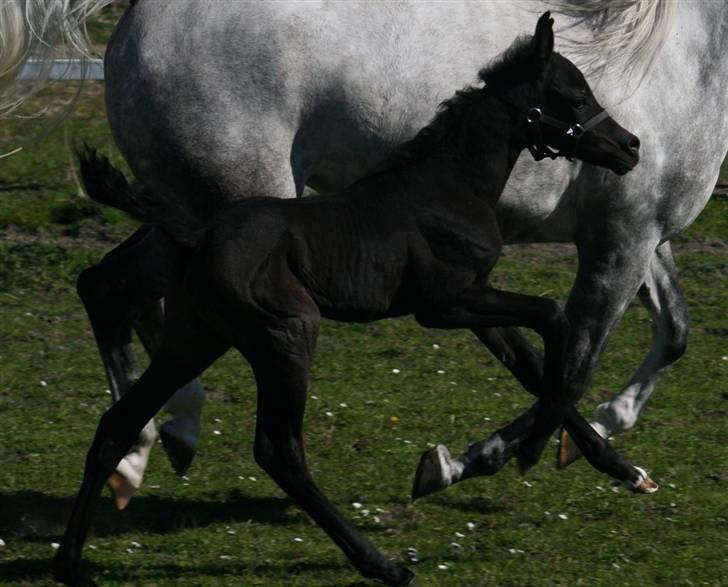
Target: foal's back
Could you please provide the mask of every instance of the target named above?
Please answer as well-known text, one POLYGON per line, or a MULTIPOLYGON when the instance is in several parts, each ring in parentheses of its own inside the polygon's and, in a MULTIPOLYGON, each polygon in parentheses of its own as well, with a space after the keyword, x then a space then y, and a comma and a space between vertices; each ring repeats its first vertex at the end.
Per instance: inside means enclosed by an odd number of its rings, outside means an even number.
POLYGON ((457 290, 484 276, 496 261, 500 250, 500 238, 492 206, 466 194, 458 194, 454 181, 444 177, 433 180, 415 169, 391 169, 356 183, 337 195, 300 199, 254 198, 237 201, 215 217, 197 247, 195 269, 208 275, 203 281, 214 284, 232 304, 255 304, 279 316, 294 312, 288 298, 293 294, 293 306, 297 306, 302 298, 309 300, 324 317, 348 321, 367 321, 415 312, 422 307, 437 303, 438 297, 456 295, 457 290))
POLYGON ((258 306, 262 311, 281 316, 295 313, 304 297, 325 317, 352 321, 366 321, 390 314, 408 264, 408 243, 415 229, 411 214, 397 214, 393 206, 385 206, 382 197, 358 197, 323 197, 289 200, 270 198, 245 199, 231 205, 214 219, 196 248, 194 270, 205 274, 205 281, 212 284, 233 305, 258 306))

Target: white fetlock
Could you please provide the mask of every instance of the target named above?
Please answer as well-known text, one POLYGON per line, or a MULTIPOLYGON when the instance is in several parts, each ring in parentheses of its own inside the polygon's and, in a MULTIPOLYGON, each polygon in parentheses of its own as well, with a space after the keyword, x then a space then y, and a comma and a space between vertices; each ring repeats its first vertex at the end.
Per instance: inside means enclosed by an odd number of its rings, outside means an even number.
POLYGON ((659 485, 651 479, 646 471, 639 467, 635 467, 639 474, 635 481, 625 481, 624 485, 631 491, 636 493, 649 494, 656 492, 659 488, 659 485))

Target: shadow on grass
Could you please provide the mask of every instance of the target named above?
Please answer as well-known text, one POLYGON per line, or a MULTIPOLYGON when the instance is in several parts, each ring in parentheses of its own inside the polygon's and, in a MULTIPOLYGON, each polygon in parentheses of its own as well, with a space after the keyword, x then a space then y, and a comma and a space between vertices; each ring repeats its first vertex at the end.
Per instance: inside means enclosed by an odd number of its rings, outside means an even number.
MULTIPOLYGON (((188 528, 204 527, 212 524, 243 522, 250 520, 271 525, 286 525, 301 514, 296 509, 291 515, 286 512, 294 503, 288 499, 250 497, 237 490, 223 495, 200 495, 194 499, 180 499, 150 495, 135 497, 125 512, 116 512, 109 497, 102 498, 94 526, 94 535, 101 537, 118 535, 128 532, 148 532, 161 534, 174 532, 188 528)), ((72 496, 53 496, 33 491, 21 491, 13 493, 0 493, 0 536, 16 538, 26 542, 47 542, 63 534, 72 506, 72 496)))
MULTIPOLYGON (((339 561, 267 561, 263 564, 238 561, 221 561, 211 564, 194 564, 194 574, 199 577, 210 577, 210 584, 214 584, 215 578, 239 576, 242 581, 248 576, 290 577, 310 573, 314 576, 320 573, 351 568, 351 574, 355 576, 356 572, 343 558, 339 561)), ((136 584, 166 580, 173 584, 175 577, 185 576, 191 572, 190 561, 180 564, 145 564, 141 567, 133 567, 132 573, 126 564, 108 565, 86 561, 82 562, 82 571, 85 577, 108 582, 136 584)), ((46 558, 30 558, 4 562, 0 562, 0 584, 24 582, 38 583, 51 580, 51 554, 46 558)), ((350 587, 372 584, 356 581, 350 587)))
POLYGON ((512 509, 506 506, 502 503, 494 501, 486 497, 480 496, 469 496, 463 497, 450 494, 446 496, 438 496, 432 501, 440 507, 447 509, 456 510, 468 514, 488 515, 506 512, 512 509))
POLYGON ((40 192, 47 189, 49 186, 39 183, 30 181, 28 182, 24 182, 10 183, 0 182, 0 193, 4 192, 25 191, 35 191, 40 192))

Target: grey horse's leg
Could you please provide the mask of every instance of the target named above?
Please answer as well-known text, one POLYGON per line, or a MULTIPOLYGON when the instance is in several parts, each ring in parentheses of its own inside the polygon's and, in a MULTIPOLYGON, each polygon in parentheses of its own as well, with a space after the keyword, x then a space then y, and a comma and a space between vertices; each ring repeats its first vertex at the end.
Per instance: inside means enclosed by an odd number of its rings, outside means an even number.
MULTIPOLYGON (((104 365, 113 399, 118 401, 138 378, 139 370, 132 346, 132 328, 135 322, 151 310, 160 298, 164 296, 170 282, 178 270, 180 250, 157 230, 149 227, 142 227, 128 239, 104 257, 100 263, 83 271, 78 278, 77 289, 87 311, 104 365)), ((128 453, 120 462, 109 481, 118 508, 123 509, 135 489, 139 487, 156 434, 153 421, 149 421, 128 453)))
MULTIPOLYGON (((199 379, 194 379, 179 389, 167 402, 164 409, 172 417, 162 424, 159 430, 163 447, 172 466, 178 475, 184 475, 195 456, 199 438, 201 414, 205 399, 205 393, 199 379)), ((164 313, 161 302, 156 302, 141 309, 133 325, 147 353, 151 358, 155 355, 161 344, 161 335, 164 323, 164 313)))
MULTIPOLYGON (((639 291, 639 298, 648 310, 652 320, 652 341, 650 350, 641 365, 623 389, 608 401, 598 405, 592 425, 604 438, 614 435, 632 427, 667 367, 684 355, 687 342, 688 328, 687 306, 681 293, 678 276, 669 241, 658 246, 651 259, 648 272, 639 291)), ((580 451, 567 436, 562 434, 562 442, 559 459, 562 468, 580 456, 580 451)))

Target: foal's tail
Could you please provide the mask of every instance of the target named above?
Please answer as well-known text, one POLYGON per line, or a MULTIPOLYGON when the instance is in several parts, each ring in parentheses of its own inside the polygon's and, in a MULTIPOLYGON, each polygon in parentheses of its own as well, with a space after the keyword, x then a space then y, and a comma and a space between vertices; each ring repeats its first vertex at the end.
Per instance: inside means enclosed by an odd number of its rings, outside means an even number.
POLYGON ((138 182, 129 183, 122 171, 117 168, 103 155, 98 154, 94 148, 84 143, 83 147, 77 147, 76 151, 83 185, 87 194, 95 201, 121 210, 145 223, 159 226, 175 242, 184 247, 190 248, 195 246, 205 230, 205 224, 198 218, 181 202, 176 205, 170 205, 170 201, 160 200, 147 188, 138 182))

